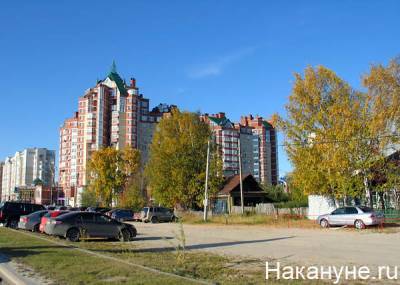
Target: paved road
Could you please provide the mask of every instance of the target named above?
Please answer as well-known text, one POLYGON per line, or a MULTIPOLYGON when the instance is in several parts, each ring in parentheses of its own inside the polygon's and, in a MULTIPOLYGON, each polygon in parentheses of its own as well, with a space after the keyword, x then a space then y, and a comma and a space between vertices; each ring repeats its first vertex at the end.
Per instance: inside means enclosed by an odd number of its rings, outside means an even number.
MULTIPOLYGON (((298 229, 276 228, 257 226, 183 225, 187 248, 191 250, 203 250, 220 254, 260 259, 265 261, 273 259, 284 263, 304 265, 316 264, 321 265, 359 265, 378 266, 383 265, 400 266, 400 233, 383 233, 361 232, 350 229, 346 230, 338 229, 298 229)), ((179 234, 179 224, 170 223, 154 224, 134 223, 139 232, 138 243, 145 250, 166 250, 179 242, 175 239, 179 234)))

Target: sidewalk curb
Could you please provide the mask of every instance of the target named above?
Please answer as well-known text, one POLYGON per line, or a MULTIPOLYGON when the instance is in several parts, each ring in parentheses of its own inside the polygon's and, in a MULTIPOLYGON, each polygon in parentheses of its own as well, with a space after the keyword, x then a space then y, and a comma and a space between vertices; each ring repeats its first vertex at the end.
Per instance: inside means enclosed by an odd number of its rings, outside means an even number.
POLYGON ((5 282, 5 284, 20 285, 39 285, 39 283, 38 283, 23 276, 22 276, 16 272, 15 268, 8 263, 10 262, 9 258, 2 254, 0 254, 0 276, 2 279, 0 283, 5 282))

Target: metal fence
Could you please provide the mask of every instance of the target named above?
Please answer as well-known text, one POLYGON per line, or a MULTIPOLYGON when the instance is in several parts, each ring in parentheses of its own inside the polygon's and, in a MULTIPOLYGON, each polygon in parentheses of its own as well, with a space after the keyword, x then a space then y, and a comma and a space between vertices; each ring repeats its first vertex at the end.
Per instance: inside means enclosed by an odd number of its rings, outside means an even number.
MULTIPOLYGON (((261 214, 277 216, 282 215, 295 215, 306 216, 308 213, 308 207, 288 208, 277 208, 271 203, 264 203, 262 204, 258 204, 254 207, 244 207, 244 211, 250 213, 261 214)), ((240 214, 241 212, 241 206, 232 206, 231 209, 231 213, 236 214, 240 214)))

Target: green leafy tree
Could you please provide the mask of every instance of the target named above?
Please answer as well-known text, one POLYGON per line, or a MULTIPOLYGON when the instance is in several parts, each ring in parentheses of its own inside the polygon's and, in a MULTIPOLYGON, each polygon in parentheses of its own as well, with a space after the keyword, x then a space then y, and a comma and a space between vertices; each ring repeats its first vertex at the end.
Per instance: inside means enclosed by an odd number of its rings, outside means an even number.
POLYGON ((118 206, 122 208, 130 208, 136 210, 138 210, 142 208, 145 204, 145 199, 143 191, 143 179, 142 175, 138 174, 139 175, 132 176, 127 182, 123 192, 121 194, 118 201, 118 206))
POLYGON ((36 178, 33 182, 33 184, 34 186, 43 185, 43 181, 39 178, 36 178))
MULTIPOLYGON (((145 171, 151 191, 152 196, 159 202, 166 206, 173 207, 177 205, 187 208, 201 206, 204 192, 207 149, 207 142, 210 138, 211 132, 208 125, 199 119, 199 115, 195 113, 185 112, 181 112, 175 108, 170 116, 162 119, 156 129, 150 149, 150 158, 145 171)), ((218 173, 218 157, 214 149, 211 156, 212 158, 210 165, 210 196, 217 191, 220 178, 215 177, 223 171, 218 173)))
POLYGON ((261 187, 267 195, 265 196, 273 202, 285 202, 289 201, 289 194, 284 192, 284 187, 281 185, 274 185, 263 183, 262 185, 261 183, 261 187))
POLYGON ((95 192, 91 191, 90 191, 86 188, 85 187, 81 195, 81 202, 82 206, 87 207, 93 206, 97 206, 98 204, 98 200, 95 192))

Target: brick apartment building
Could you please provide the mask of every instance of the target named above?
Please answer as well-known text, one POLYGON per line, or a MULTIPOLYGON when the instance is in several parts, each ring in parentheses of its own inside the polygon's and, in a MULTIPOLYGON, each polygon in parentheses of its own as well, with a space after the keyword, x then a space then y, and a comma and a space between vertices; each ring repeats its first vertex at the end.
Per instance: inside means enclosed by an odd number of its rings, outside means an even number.
POLYGON ((2 194, 2 182, 3 172, 4 162, 1 162, 0 160, 0 200, 1 202, 2 194))
POLYGON ((92 152, 107 146, 112 146, 118 149, 123 149, 126 145, 140 150, 143 163, 147 162, 149 149, 156 123, 160 121, 161 117, 173 107, 162 103, 151 111, 149 109, 149 99, 144 98, 136 85, 136 81, 133 77, 127 85, 116 70, 114 62, 111 71, 104 80, 99 80, 95 86, 86 90, 83 96, 79 97, 78 110, 73 117, 66 119, 60 130, 59 165, 59 185, 64 188, 67 204, 79 204, 79 193, 87 183, 86 178, 86 164, 92 152))
POLYGON ((278 182, 278 160, 276 131, 271 123, 259 116, 254 117, 251 115, 241 117, 240 123, 233 123, 224 115, 226 114, 221 112, 214 115, 205 114, 200 117, 209 124, 212 130, 215 142, 219 149, 223 163, 224 176, 228 177, 239 173, 239 163, 238 154, 239 156, 238 142, 240 137, 241 148, 242 168, 243 174, 251 174, 259 182, 276 185, 278 182))

